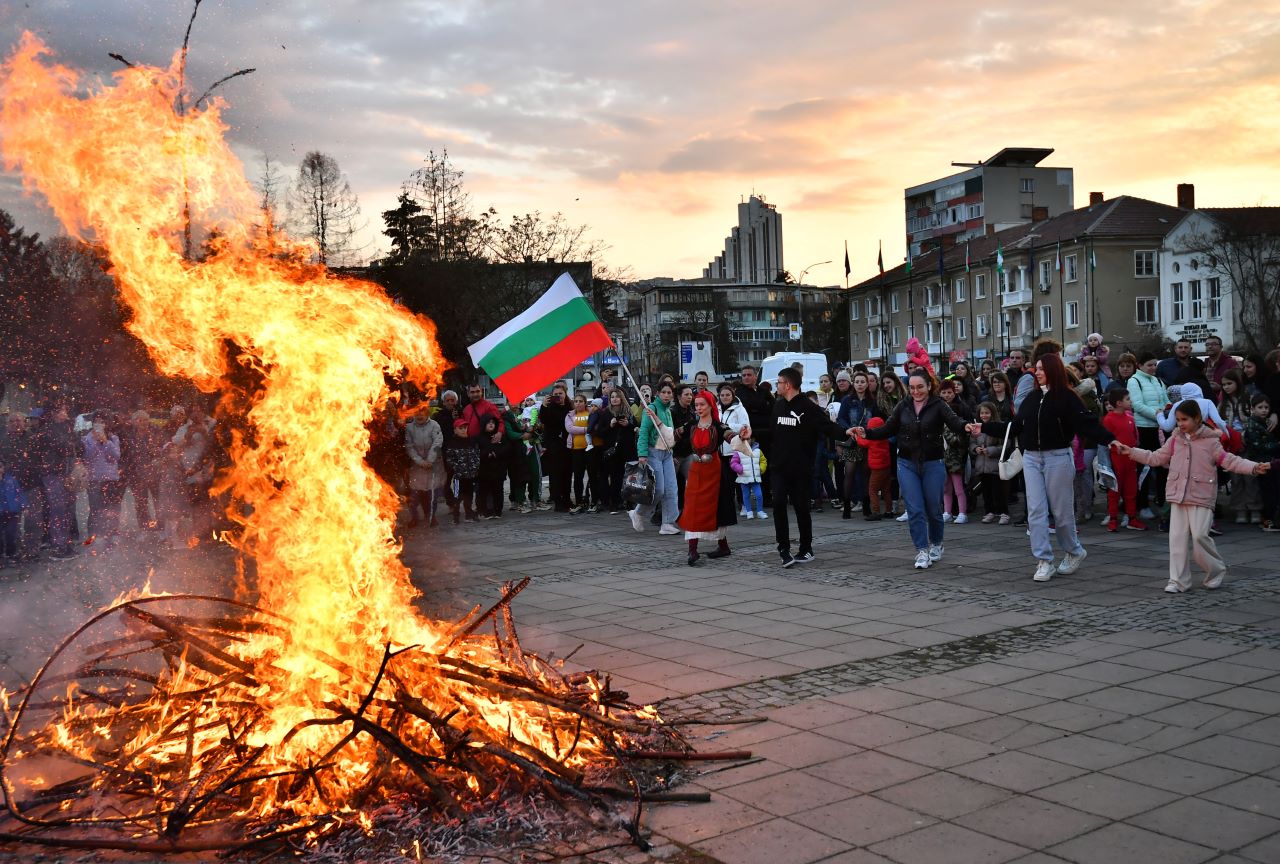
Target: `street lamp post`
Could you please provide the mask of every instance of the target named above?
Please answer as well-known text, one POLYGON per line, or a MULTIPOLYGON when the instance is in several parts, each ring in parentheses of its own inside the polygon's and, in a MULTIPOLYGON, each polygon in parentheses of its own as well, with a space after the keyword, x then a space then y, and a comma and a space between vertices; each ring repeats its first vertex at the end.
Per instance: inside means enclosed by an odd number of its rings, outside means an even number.
POLYGON ((800 328, 800 353, 804 353, 804 334, 802 292, 803 281, 806 274, 812 269, 816 267, 831 263, 832 259, 814 263, 801 270, 797 280, 796 297, 798 305, 798 316, 800 328))

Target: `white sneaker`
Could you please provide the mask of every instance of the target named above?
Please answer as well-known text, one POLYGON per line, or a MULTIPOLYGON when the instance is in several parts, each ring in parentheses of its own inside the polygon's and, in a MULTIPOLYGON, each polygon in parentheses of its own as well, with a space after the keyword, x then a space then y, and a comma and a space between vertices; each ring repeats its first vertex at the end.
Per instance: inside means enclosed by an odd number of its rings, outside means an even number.
POLYGON ((983 524, 991 524, 995 522, 997 518, 996 514, 992 513, 986 513, 981 520, 983 524))
POLYGON ((750 511, 743 511, 743 516, 749 520, 754 519, 754 513, 750 511))
POLYGON ((638 507, 627 512, 633 528, 636 532, 644 532, 644 520, 640 513, 639 507, 638 507))
POLYGON ((910 518, 910 514, 904 511, 901 515, 897 517, 896 522, 908 522, 910 518))
POLYGON ((1170 580, 1163 589, 1165 593, 1175 594, 1184 593, 1184 590, 1177 582, 1170 580))
POLYGON ((1041 560, 1038 564, 1035 572, 1033 576, 1033 580, 1039 582, 1047 582, 1052 578, 1054 571, 1053 562, 1041 560))
POLYGON ((954 518, 949 512, 943 512, 941 519, 943 523, 951 523, 954 518))
POLYGON ((1127 528, 1129 524, 1129 518, 1127 514, 1121 517, 1121 521, 1120 526, 1122 528, 1127 528))
POLYGON ((1218 588, 1222 585, 1225 575, 1225 571, 1221 571, 1211 577, 1207 577, 1202 583, 1202 586, 1207 589, 1213 590, 1218 588))
POLYGON ((940 544, 930 544, 928 551, 929 557, 931 562, 936 562, 940 560, 943 554, 944 549, 943 544, 939 543, 940 544))
POLYGON ((932 563, 929 551, 927 550, 919 550, 915 558, 914 567, 917 569, 928 569, 932 563))
POLYGON ((954 520, 955 524, 965 524, 969 521, 966 513, 961 513, 956 516, 954 520))
POLYGON ((1156 515, 1149 507, 1142 509, 1139 514, 1140 518, 1145 521, 1156 520, 1156 515))
POLYGON ((762 511, 756 514, 756 518, 763 520, 769 519, 770 518, 766 512, 762 511))
POLYGON ((1076 572, 1087 556, 1087 550, 1082 549, 1081 553, 1077 554, 1066 553, 1057 568, 1057 573, 1063 575, 1069 575, 1076 572))
POLYGON ((682 533, 680 529, 676 526, 668 523, 661 526, 658 532, 661 535, 676 535, 682 533))
POLYGON ((1239 525, 1248 524, 1249 521, 1247 511, 1241 511, 1236 514, 1234 522, 1239 525))
POLYGON ((1001 514, 998 519, 998 524, 1004 526, 1011 524, 1011 517, 1007 514, 1001 514))
POLYGON ((1258 511, 1251 511, 1251 524, 1260 524, 1262 520, 1262 514, 1258 511))

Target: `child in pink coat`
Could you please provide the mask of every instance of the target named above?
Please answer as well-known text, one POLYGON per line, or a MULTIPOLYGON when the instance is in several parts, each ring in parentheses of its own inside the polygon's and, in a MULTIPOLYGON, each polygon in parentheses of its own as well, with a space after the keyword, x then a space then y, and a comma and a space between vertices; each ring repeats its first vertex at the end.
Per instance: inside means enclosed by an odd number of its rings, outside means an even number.
POLYGON ((913 336, 906 342, 906 351, 908 355, 908 360, 917 366, 922 367, 927 370, 930 376, 935 379, 938 377, 931 363, 929 356, 917 338, 913 336))
POLYGON ((1171 505, 1169 532, 1170 554, 1170 579, 1164 590, 1168 593, 1182 593, 1190 589, 1191 583, 1187 546, 1190 538, 1193 557, 1206 574, 1202 584, 1207 590, 1221 586, 1227 569, 1209 533, 1217 496, 1217 468, 1234 473, 1260 475, 1268 472, 1269 464, 1253 462, 1230 453, 1223 448, 1221 433, 1203 424, 1200 406, 1193 400, 1183 400, 1175 410, 1177 428, 1158 451, 1151 451, 1116 443, 1112 445, 1116 451, 1141 464, 1168 468, 1166 499, 1171 505))

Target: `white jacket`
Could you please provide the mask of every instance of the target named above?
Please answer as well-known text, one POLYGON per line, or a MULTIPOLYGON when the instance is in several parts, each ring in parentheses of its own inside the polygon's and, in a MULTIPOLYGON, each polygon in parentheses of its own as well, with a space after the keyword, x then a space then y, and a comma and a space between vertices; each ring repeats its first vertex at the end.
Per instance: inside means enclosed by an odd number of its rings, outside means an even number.
MULTIPOLYGON (((750 422, 746 410, 739 401, 735 400, 733 404, 727 408, 721 408, 721 422, 737 435, 744 426, 750 429, 750 422)), ((727 457, 731 456, 734 451, 729 441, 721 444, 721 454, 727 457)))
POLYGON ((751 456, 747 456, 739 450, 738 454, 743 470, 741 474, 736 476, 736 483, 743 484, 758 483, 762 481, 761 462, 761 450, 757 446, 752 448, 751 456))

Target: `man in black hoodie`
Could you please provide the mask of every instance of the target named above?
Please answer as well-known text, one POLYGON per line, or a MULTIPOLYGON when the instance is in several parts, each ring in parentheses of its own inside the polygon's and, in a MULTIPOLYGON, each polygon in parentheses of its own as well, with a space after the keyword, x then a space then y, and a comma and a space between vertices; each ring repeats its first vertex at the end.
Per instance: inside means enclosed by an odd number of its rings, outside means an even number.
POLYGON ((572 407, 567 397, 567 386, 562 382, 557 382, 539 410, 538 422, 542 427, 542 439, 544 447, 543 460, 545 472, 549 476, 550 498, 556 512, 570 512, 569 496, 570 462, 566 446, 566 436, 565 419, 572 407))
POLYGON ((783 368, 778 375, 772 420, 772 452, 768 459, 767 471, 773 496, 775 534, 783 568, 790 568, 796 561, 805 562, 815 560, 812 548, 812 523, 809 506, 813 469, 818 440, 823 436, 852 437, 853 431, 845 432, 831 420, 827 411, 800 394, 801 373, 793 368, 783 368), (787 505, 794 507, 800 537, 798 552, 794 558, 791 553, 787 505))

